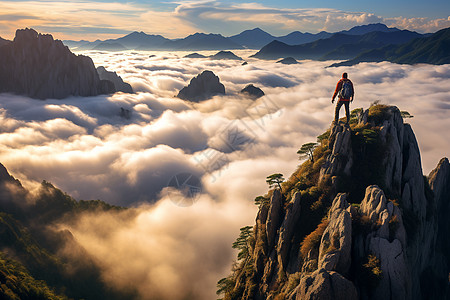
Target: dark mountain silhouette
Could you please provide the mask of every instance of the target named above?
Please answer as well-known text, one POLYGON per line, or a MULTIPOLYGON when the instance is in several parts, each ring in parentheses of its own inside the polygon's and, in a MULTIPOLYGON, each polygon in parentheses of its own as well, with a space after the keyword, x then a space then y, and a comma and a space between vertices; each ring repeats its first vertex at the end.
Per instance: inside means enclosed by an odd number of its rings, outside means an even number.
POLYGON ((322 39, 328 38, 332 36, 334 34, 323 31, 316 34, 307 33, 303 33, 298 31, 294 31, 294 32, 284 36, 277 37, 276 40, 285 43, 289 45, 297 45, 309 43, 322 39))
POLYGON ((89 41, 85 40, 76 41, 74 40, 65 40, 64 39, 63 44, 69 47, 70 48, 76 48, 82 45, 84 45, 90 43, 89 41))
POLYGON ((404 43, 421 36, 420 34, 411 31, 403 30, 404 31, 382 32, 372 32, 362 35, 351 35, 339 33, 335 34, 329 38, 316 41, 312 43, 292 46, 278 41, 274 41, 264 47, 252 57, 254 57, 262 59, 277 59, 281 57, 291 56, 297 59, 346 59, 354 57, 355 53, 359 53, 365 50, 372 49, 391 44, 399 44, 404 43))
POLYGON ((111 82, 112 82, 115 91, 120 91, 126 93, 133 93, 133 90, 130 84, 124 82, 120 76, 118 76, 116 72, 107 71, 103 66, 101 66, 97 68, 97 73, 98 73, 101 80, 105 80, 111 82))
POLYGON ((224 60, 222 59, 231 60, 242 60, 242 58, 234 54, 233 52, 229 51, 221 51, 217 53, 208 57, 211 59, 216 60, 224 60))
POLYGON ((348 30, 344 30, 339 32, 340 33, 354 35, 361 35, 366 34, 372 32, 394 32, 399 31, 399 29, 394 27, 395 28, 390 28, 385 25, 386 24, 379 23, 376 23, 372 24, 356 26, 348 30))
POLYGON ((165 42, 170 40, 160 35, 150 35, 143 32, 139 32, 135 31, 123 37, 116 39, 107 40, 106 42, 115 42, 119 43, 123 45, 129 49, 144 50, 152 50, 157 49, 165 42))
POLYGON ((348 300, 365 299, 381 300, 388 299, 449 299, 450 293, 448 278, 450 271, 450 218, 450 165, 447 158, 443 158, 428 176, 422 174, 420 151, 411 125, 403 122, 400 111, 395 106, 375 105, 366 110, 358 109, 353 111, 350 126, 338 123, 318 137, 318 142, 309 157, 281 186, 277 185, 265 195, 257 197, 255 201, 259 208, 254 225, 241 228, 240 235, 232 246, 239 251, 231 275, 218 281, 218 294, 223 295, 223 300, 234 299, 344 299, 348 300))
POLYGON ((446 64, 450 63, 450 27, 439 31, 430 36, 422 38, 418 38, 404 44, 395 46, 388 46, 364 52, 356 56, 355 58, 345 62, 335 64, 331 66, 348 66, 357 64, 361 62, 373 62, 388 61, 396 63, 405 64, 425 63, 432 64, 446 64))
MULTIPOLYGON (((92 50, 102 42, 113 43, 119 43, 128 49, 143 50, 226 50, 247 48, 252 49, 259 49, 273 41, 277 40, 289 45, 298 45, 312 42, 330 37, 334 34, 323 31, 315 34, 294 31, 284 36, 274 36, 266 32, 259 28, 254 28, 229 37, 224 37, 220 35, 199 33, 191 35, 185 38, 171 40, 159 35, 150 35, 143 32, 133 32, 121 38, 102 41, 89 42, 83 41, 64 41, 65 44, 78 50, 92 50)), ((399 30, 396 28, 389 28, 385 25, 381 23, 358 26, 346 31, 339 32, 351 35, 360 35, 375 31, 388 32, 394 32, 399 30)))
POLYGON ((41 99, 54 98, 59 99, 71 96, 93 96, 112 92, 108 83, 100 79, 91 58, 73 54, 60 40, 54 40, 52 36, 39 34, 33 29, 17 30, 14 41, 0 47, 0 92, 6 92, 24 95, 34 98, 41 99))
POLYGON ((232 41, 246 48, 253 49, 259 49, 277 38, 259 28, 255 28, 250 30, 246 30, 236 35, 229 37, 232 41))
POLYGON ((7 40, 0 37, 0 47, 9 43, 11 42, 7 40))
POLYGON ((212 97, 219 94, 225 94, 225 89, 224 85, 220 82, 219 77, 215 75, 212 71, 206 70, 202 72, 202 73, 191 79, 189 85, 180 90, 177 97, 184 100, 188 100, 196 102, 202 101, 212 97))
POLYGON ((252 84, 250 84, 248 85, 239 92, 242 94, 243 94, 248 97, 253 99, 257 99, 265 95, 265 93, 258 87, 256 87, 252 84))
POLYGON ((116 51, 126 51, 127 49, 126 47, 119 43, 115 42, 101 42, 92 49, 92 50, 107 51, 115 52, 116 51))
POLYGON ((284 58, 276 62, 277 63, 285 64, 289 65, 294 64, 298 64, 298 61, 291 57, 288 57, 284 58))
POLYGON ((196 33, 194 34, 182 39, 166 41, 162 46, 161 44, 161 49, 166 50, 213 50, 236 49, 240 49, 244 48, 240 45, 219 34, 214 34, 196 33))
POLYGON ((207 57, 198 53, 192 53, 190 54, 189 54, 183 57, 186 58, 205 58, 207 57))

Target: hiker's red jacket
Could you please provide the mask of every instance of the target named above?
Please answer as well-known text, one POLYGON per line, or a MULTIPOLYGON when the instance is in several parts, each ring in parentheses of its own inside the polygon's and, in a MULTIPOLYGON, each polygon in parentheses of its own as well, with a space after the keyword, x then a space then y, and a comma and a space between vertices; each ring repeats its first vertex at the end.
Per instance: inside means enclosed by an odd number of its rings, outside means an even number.
MULTIPOLYGON (((336 86, 336 88, 332 98, 333 99, 335 98, 341 89, 342 87, 343 81, 346 80, 350 82, 352 89, 352 93, 351 97, 355 96, 354 95, 354 91, 353 84, 349 79, 341 78, 338 82, 336 86)), ((350 99, 345 99, 339 98, 339 101, 350 101, 350 99)))

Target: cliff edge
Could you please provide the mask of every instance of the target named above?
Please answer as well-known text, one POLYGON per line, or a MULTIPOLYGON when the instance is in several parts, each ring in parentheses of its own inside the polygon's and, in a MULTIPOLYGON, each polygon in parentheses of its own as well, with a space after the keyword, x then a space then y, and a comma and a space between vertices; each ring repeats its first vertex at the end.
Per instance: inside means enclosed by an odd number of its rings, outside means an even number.
POLYGON ((435 169, 427 177, 422 174, 420 151, 411 125, 403 122, 402 114, 396 106, 374 105, 367 110, 357 109, 353 111, 349 128, 338 123, 320 136, 312 157, 301 165, 282 186, 282 190, 276 189, 258 198, 259 209, 254 226, 241 229, 240 239, 233 246, 240 251, 231 275, 218 281, 218 293, 225 299, 438 299, 450 299, 449 275, 450 271, 450 218, 450 165, 447 158, 443 158, 435 169))

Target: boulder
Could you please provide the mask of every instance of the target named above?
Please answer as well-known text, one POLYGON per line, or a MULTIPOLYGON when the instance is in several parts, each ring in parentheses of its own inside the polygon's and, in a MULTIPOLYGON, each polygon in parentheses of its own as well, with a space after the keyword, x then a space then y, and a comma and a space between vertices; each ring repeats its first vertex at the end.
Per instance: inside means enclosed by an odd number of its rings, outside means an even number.
POLYGON ((332 271, 330 272, 324 269, 320 269, 302 278, 298 287, 296 299, 299 300, 354 300, 358 299, 357 291, 353 283, 338 273, 332 271))

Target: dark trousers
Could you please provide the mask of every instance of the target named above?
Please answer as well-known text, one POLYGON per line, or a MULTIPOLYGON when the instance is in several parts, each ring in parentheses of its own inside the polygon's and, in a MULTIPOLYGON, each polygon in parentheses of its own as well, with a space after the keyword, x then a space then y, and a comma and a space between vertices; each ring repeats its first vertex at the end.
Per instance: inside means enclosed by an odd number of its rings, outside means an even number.
POLYGON ((341 101, 339 100, 336 105, 335 112, 335 123, 337 123, 339 119, 339 112, 342 105, 345 105, 345 110, 347 119, 347 123, 349 123, 350 119, 349 105, 350 101, 341 101))

